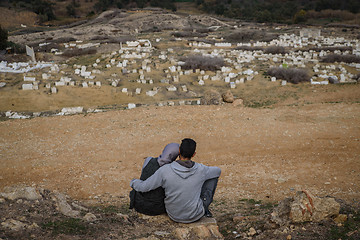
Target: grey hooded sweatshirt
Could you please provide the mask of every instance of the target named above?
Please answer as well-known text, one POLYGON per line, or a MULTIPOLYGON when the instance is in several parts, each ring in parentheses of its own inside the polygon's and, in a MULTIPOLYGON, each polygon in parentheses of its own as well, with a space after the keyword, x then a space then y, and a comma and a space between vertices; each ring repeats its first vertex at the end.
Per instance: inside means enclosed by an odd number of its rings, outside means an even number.
POLYGON ((220 167, 210 167, 196 162, 193 167, 189 168, 183 166, 176 162, 172 162, 171 164, 167 164, 160 168, 150 177, 144 181, 137 179, 133 179, 130 184, 131 187, 140 192, 146 192, 159 187, 163 187, 165 191, 165 200, 164 200, 167 213, 171 219, 177 222, 188 223, 199 220, 204 214, 203 202, 200 197, 201 189, 205 181, 209 179, 219 177, 221 173, 220 167))

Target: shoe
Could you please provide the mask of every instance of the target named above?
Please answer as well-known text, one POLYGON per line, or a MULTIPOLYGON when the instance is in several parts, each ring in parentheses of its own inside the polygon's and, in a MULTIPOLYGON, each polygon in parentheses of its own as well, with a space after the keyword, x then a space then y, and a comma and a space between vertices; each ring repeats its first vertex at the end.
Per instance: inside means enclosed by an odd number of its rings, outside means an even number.
POLYGON ((210 218, 214 217, 213 216, 212 214, 209 210, 205 210, 205 212, 204 216, 210 218))

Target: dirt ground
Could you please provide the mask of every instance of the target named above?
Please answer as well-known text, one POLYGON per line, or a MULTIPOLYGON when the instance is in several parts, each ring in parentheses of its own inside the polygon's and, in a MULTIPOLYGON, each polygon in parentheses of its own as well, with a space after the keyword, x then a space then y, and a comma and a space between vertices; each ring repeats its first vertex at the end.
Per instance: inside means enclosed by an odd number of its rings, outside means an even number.
POLYGON ((1 165, 0 188, 19 183, 30 185, 34 184, 52 190, 56 189, 67 194, 76 199, 87 199, 102 195, 107 195, 127 201, 130 180, 139 176, 143 160, 146 156, 158 156, 168 142, 180 142, 182 138, 189 137, 195 139, 198 144, 195 161, 205 164, 218 166, 223 170, 216 195, 217 199, 255 198, 254 199, 280 200, 298 190, 307 189, 316 195, 322 196, 329 195, 350 201, 359 201, 360 165, 359 129, 360 109, 359 103, 315 103, 301 106, 287 106, 264 109, 243 108, 230 105, 206 106, 143 107, 130 110, 112 111, 102 113, 83 115, 36 118, 28 120, 12 120, 0 122, 0 153, 1 165))

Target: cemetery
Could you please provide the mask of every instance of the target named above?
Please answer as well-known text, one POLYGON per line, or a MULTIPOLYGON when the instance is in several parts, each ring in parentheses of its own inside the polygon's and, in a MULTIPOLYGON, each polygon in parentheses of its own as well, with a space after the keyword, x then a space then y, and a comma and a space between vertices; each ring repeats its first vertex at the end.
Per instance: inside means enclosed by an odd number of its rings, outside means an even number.
MULTIPOLYGON (((270 41, 252 40, 248 42, 227 42, 221 35, 233 27, 237 31, 242 31, 240 26, 225 22, 217 21, 217 30, 209 33, 206 39, 193 39, 177 37, 174 41, 164 36, 170 34, 179 26, 174 25, 174 29, 163 31, 157 34, 134 34, 131 40, 119 40, 119 44, 84 40, 81 34, 72 35, 79 38, 66 42, 57 41, 57 48, 52 48, 52 43, 39 40, 40 35, 36 33, 29 35, 38 35, 36 46, 26 46, 27 62, 12 62, 2 61, 0 65, 1 83, 3 90, 7 94, 21 90, 26 92, 26 104, 16 103, 14 108, 9 101, 2 101, 1 109, 3 113, 7 111, 37 112, 53 110, 59 111, 64 107, 80 107, 70 100, 68 105, 59 104, 58 108, 48 106, 44 103, 40 106, 35 106, 33 98, 40 95, 43 101, 58 101, 60 94, 66 94, 60 98, 72 98, 68 95, 84 95, 84 101, 80 101, 81 107, 93 109, 116 104, 119 108, 125 108, 129 103, 137 105, 155 104, 166 105, 168 100, 175 100, 175 104, 183 103, 188 104, 197 104, 207 91, 214 88, 221 92, 230 90, 235 97, 242 98, 240 92, 251 82, 265 82, 266 86, 290 86, 286 82, 293 84, 299 83, 316 85, 356 83, 359 79, 360 63, 360 42, 354 35, 348 34, 347 38, 329 34, 333 29, 324 31, 314 28, 303 28, 296 31, 282 31, 286 26, 280 26, 266 31, 278 31, 277 36, 270 41), (332 55, 353 56, 352 61, 342 62, 324 62, 324 57, 332 55), (101 91, 112 96, 105 99, 98 99, 90 94, 96 95, 101 91), (296 71, 297 79, 282 76, 287 72, 296 71), (83 55, 74 52, 91 49, 94 53, 83 55), (188 62, 194 55, 198 64, 188 62), (63 55, 69 51, 74 53, 69 57, 63 55), (48 52, 42 52, 44 47, 50 48, 48 52), (282 68, 278 71, 271 71, 275 68, 282 68), (214 61, 222 61, 212 66, 214 61)), ((104 13, 95 20, 104 23, 113 19, 105 19, 108 14, 104 13)), ((179 21, 174 15, 162 14, 176 19, 173 24, 179 21)), ((67 29, 63 35, 80 28, 75 26, 75 30, 67 29)), ((14 41, 26 39, 14 35, 14 41)), ((44 37, 55 34, 50 32, 44 32, 44 37)), ((203 26, 212 30, 213 25, 203 26)), ((2 95, 5 100, 10 95, 2 95)))

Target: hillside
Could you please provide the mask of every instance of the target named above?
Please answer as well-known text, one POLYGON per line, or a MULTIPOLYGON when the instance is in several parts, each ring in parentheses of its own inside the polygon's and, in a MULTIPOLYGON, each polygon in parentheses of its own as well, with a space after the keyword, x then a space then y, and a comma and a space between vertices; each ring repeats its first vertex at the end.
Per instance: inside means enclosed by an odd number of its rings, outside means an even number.
POLYGON ((27 45, 34 50, 35 62, 23 52, 11 53, 1 52, 0 73, 0 225, 0 239, 140 239, 144 240, 173 239, 298 239, 306 240, 331 239, 358 239, 360 222, 359 210, 360 102, 360 49, 357 27, 327 25, 320 28, 304 28, 300 25, 250 23, 211 15, 178 13, 157 9, 108 10, 95 17, 60 26, 21 27, 12 31, 8 39, 20 46, 27 45), (186 137, 194 138, 198 143, 195 161, 208 165, 219 166, 222 172, 212 207, 214 218, 194 225, 176 224, 165 216, 147 217, 128 209, 129 203, 130 179, 139 177, 144 158, 158 155, 168 142, 179 142, 186 137), (328 198, 337 211, 322 215, 321 220, 315 218, 328 198), (295 221, 287 208, 289 201, 295 201, 301 221, 295 221))

